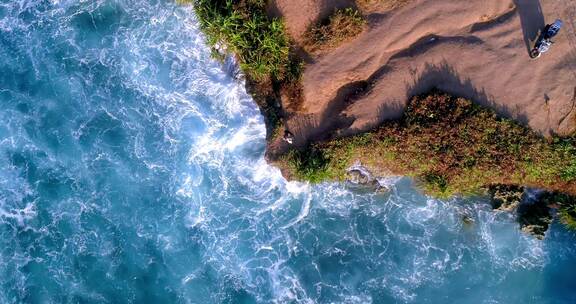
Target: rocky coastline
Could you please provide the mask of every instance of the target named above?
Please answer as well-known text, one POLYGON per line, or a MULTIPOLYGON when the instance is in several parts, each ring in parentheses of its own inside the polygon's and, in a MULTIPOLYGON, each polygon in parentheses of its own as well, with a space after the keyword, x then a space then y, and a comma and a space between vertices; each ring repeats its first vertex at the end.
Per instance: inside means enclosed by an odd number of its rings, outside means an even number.
POLYGON ((574 5, 553 1, 528 5, 520 1, 487 1, 425 0, 401 1, 373 0, 238 0, 230 1, 186 0, 192 3, 210 45, 221 45, 237 59, 246 79, 247 90, 261 109, 267 128, 267 160, 280 168, 286 178, 316 182, 331 180, 351 180, 380 190, 373 176, 408 175, 421 181, 423 190, 435 196, 465 195, 482 192, 487 193, 494 199, 495 209, 517 212, 522 229, 542 237, 555 213, 569 227, 574 227, 576 184, 576 86, 576 50, 570 39, 561 40, 551 56, 539 61, 531 61, 526 54, 540 23, 558 13, 567 14, 574 5), (423 119, 406 123, 411 117, 406 114, 415 100, 429 100, 424 108, 413 109, 416 114, 447 116, 445 120, 423 119), (425 157, 440 165, 406 161, 404 155, 417 159, 420 153, 391 147, 415 144, 425 157), (402 142, 406 137, 437 142, 434 148, 418 147, 419 141, 402 142), (473 151, 459 148, 467 145, 466 140, 483 143, 473 151), (543 189, 529 200, 526 195, 532 188, 543 189), (462 127, 456 135, 444 131, 454 126, 462 127), (357 170, 359 161, 368 164, 367 171, 357 170), (474 105, 459 106, 463 99, 474 105), (395 124, 393 133, 384 126, 395 124), (471 131, 467 130, 474 124, 481 126, 471 131), (506 174, 492 174, 499 170, 506 174))

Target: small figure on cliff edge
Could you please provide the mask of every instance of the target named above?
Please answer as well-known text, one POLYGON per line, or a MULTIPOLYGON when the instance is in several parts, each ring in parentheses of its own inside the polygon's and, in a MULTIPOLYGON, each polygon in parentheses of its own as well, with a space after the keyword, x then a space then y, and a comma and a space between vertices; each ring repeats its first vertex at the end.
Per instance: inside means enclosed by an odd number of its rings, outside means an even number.
POLYGON ((294 136, 290 131, 286 130, 284 131, 283 140, 290 144, 293 144, 294 138, 294 136))
POLYGON ((530 57, 534 59, 539 58, 542 53, 549 51, 550 47, 554 43, 551 39, 557 35, 562 27, 563 23, 559 18, 553 24, 549 24, 545 27, 537 41, 534 47, 530 53, 530 57))

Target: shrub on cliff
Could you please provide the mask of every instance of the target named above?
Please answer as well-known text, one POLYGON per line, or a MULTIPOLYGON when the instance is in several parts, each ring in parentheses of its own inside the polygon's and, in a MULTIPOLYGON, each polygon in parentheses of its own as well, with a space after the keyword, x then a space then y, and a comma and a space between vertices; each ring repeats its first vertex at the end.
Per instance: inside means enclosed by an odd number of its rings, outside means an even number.
POLYGON ((313 25, 308 29, 304 36, 305 44, 304 46, 307 51, 312 52, 318 52, 327 49, 333 48, 354 37, 361 33, 364 29, 366 22, 363 17, 358 11, 351 8, 347 8, 345 9, 337 10, 326 20, 313 25))
POLYGON ((290 92, 292 108, 298 108, 300 98, 299 94, 301 86, 300 79, 303 66, 301 59, 292 52, 290 42, 285 30, 282 20, 267 17, 265 9, 267 0, 177 0, 178 2, 192 4, 203 32, 215 55, 233 54, 238 60, 241 70, 246 74, 248 90, 260 108, 264 117, 267 128, 267 139, 271 139, 282 131, 282 113, 278 99, 281 91, 290 92))
POLYGON ((258 81, 264 81, 272 78, 279 80, 283 79, 289 71, 290 57, 290 46, 283 24, 280 20, 268 18, 265 13, 265 0, 179 0, 183 3, 192 3, 199 21, 202 30, 206 35, 208 44, 214 48, 223 48, 228 52, 235 54, 239 61, 242 70, 252 78, 258 81))
POLYGON ((363 135, 316 144, 308 149, 314 149, 314 157, 323 159, 325 164, 319 167, 306 167, 307 161, 303 159, 309 155, 306 151, 291 155, 283 160, 296 176, 304 180, 309 176, 324 176, 328 179, 344 179, 345 169, 357 159, 376 172, 390 172, 394 174, 412 176, 419 180, 426 192, 439 197, 445 197, 457 194, 473 194, 492 184, 522 185, 576 194, 576 140, 572 138, 555 138, 548 140, 511 120, 499 117, 491 110, 478 106, 467 100, 440 93, 434 93, 426 96, 417 96, 409 103, 402 119, 385 123, 378 129, 363 135))

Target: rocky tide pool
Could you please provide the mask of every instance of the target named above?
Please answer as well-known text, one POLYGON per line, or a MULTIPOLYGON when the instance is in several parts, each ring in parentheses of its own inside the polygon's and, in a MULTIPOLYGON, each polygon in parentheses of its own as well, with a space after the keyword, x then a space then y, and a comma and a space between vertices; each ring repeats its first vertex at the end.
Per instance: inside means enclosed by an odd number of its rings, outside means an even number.
POLYGON ((384 180, 390 191, 383 193, 344 184, 310 185, 285 181, 277 170, 264 161, 265 126, 257 108, 231 70, 211 59, 190 7, 180 7, 171 1, 153 0, 132 1, 0 0, 0 303, 576 303, 576 235, 555 221, 542 242, 520 231, 512 213, 494 212, 485 198, 434 200, 419 193, 408 178, 384 180))

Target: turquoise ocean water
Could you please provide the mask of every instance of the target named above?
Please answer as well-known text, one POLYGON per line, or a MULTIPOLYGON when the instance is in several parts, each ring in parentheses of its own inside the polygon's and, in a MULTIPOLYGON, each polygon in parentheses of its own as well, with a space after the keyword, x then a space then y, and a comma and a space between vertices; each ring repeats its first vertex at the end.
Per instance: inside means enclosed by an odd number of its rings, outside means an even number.
POLYGON ((172 1, 152 0, 127 1, 0 0, 0 303, 576 303, 576 236, 555 222, 543 242, 521 233, 510 214, 493 212, 485 199, 438 201, 419 194, 407 178, 385 180, 392 190, 388 193, 377 193, 343 184, 310 185, 287 182, 263 160, 265 130, 261 116, 240 82, 210 57, 190 8, 177 7, 172 1), (472 217, 474 224, 463 224, 462 217, 472 217))

